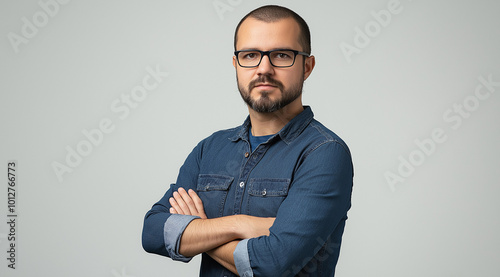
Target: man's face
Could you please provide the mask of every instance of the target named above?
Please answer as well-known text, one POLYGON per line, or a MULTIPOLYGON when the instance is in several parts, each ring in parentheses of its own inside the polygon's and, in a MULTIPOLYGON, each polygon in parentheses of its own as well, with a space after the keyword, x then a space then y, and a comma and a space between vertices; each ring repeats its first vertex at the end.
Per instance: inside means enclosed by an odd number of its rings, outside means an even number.
MULTIPOLYGON (((298 54, 293 67, 281 68, 273 67, 270 62, 268 56, 264 56, 259 66, 252 68, 243 68, 238 65, 235 57, 233 57, 233 64, 236 68, 238 88, 243 99, 249 107, 258 112, 267 113, 277 111, 291 103, 302 103, 300 98, 304 80, 308 77, 312 69, 310 60, 304 67, 303 61, 306 57, 298 54)), ((289 49, 303 51, 298 41, 300 32, 299 25, 291 18, 283 19, 276 22, 268 23, 251 18, 247 18, 241 25, 237 35, 237 41, 236 50, 247 50, 251 49, 255 50, 268 51, 276 49, 289 49)))

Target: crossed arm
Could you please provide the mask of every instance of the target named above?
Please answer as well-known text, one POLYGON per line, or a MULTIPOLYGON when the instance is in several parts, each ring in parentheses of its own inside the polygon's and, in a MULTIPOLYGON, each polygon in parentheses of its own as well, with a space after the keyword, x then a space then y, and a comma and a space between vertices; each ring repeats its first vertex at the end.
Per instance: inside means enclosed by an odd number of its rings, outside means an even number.
POLYGON ((185 256, 194 256, 204 252, 233 273, 238 274, 233 257, 233 253, 239 241, 243 239, 269 235, 269 229, 274 222, 275 218, 265 218, 243 215, 237 215, 208 219, 204 211, 202 200, 198 196, 193 190, 187 191, 180 187, 169 200, 171 207, 169 212, 173 214, 192 215, 201 217, 192 221, 185 229, 182 235, 179 248, 179 253, 185 256))

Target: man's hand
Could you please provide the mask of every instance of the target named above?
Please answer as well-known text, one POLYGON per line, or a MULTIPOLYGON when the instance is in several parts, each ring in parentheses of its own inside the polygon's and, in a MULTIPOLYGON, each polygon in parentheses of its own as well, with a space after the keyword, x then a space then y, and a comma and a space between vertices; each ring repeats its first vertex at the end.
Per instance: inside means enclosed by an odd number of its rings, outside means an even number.
POLYGON ((169 201, 172 207, 170 209, 170 213, 175 214, 189 215, 198 216, 202 219, 207 219, 204 209, 202 201, 198 196, 195 191, 191 189, 187 192, 182 187, 178 189, 178 191, 173 193, 173 197, 170 198, 169 201))

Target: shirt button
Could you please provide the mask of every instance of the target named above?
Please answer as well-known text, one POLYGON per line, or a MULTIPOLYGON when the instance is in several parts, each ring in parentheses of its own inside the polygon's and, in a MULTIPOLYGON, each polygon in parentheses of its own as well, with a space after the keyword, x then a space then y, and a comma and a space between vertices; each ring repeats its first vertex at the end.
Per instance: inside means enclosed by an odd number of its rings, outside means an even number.
POLYGON ((239 186, 241 187, 239 188, 243 188, 244 186, 244 182, 240 182, 239 186))
POLYGON ((249 156, 249 152, 247 152, 244 154, 245 158, 248 158, 249 156))
POLYGON ((267 193, 265 188, 262 193, 262 194, 264 197, 267 193))

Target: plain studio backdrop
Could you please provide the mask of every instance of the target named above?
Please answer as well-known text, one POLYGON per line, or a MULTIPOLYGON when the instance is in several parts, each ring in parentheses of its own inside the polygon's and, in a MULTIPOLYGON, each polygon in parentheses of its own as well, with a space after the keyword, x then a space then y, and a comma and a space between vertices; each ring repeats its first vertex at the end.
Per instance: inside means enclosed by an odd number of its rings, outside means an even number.
POLYGON ((312 106, 316 118, 344 139, 351 148, 355 169, 352 205, 346 227, 336 277, 499 276, 500 268, 499 166, 500 116, 500 1, 469 1, 380 0, 350 1, 248 1, 238 0, 170 1, 123 1, 41 0, 37 1, 2 1, 0 35, 0 168, 2 172, 0 186, 0 276, 18 276, 97 277, 198 276, 200 257, 186 264, 147 253, 141 247, 142 222, 145 214, 175 180, 180 166, 195 144, 215 131, 240 125, 249 113, 237 90, 232 60, 234 28, 246 13, 263 4, 281 4, 293 9, 307 21, 312 33, 312 51, 318 64, 304 86, 303 103, 312 106), (8 167, 15 169, 15 183, 9 182, 8 167))

